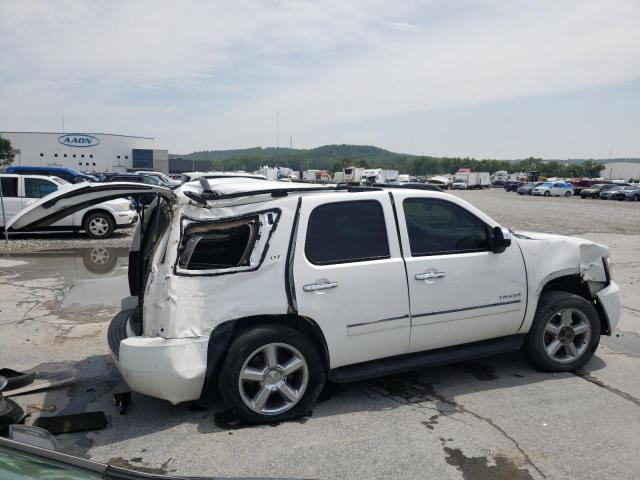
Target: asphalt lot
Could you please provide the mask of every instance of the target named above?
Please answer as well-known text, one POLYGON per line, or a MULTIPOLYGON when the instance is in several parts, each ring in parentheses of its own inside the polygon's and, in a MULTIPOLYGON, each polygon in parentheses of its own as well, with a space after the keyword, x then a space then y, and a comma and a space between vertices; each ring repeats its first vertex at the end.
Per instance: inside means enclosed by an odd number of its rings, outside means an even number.
POLYGON ((549 374, 535 371, 518 352, 344 386, 328 385, 311 416, 294 422, 255 427, 241 425, 217 404, 206 409, 193 405, 173 405, 136 394, 126 414, 121 416, 111 403, 113 393, 128 390, 109 360, 106 338, 107 323, 118 310, 119 298, 126 295, 127 235, 122 235, 107 245, 80 237, 38 236, 38 251, 33 251, 27 238, 3 247, 0 257, 0 326, 0 367, 37 370, 40 378, 75 378, 67 387, 13 398, 24 408, 32 404, 56 405, 54 415, 104 409, 110 419, 106 430, 58 436, 62 451, 149 472, 189 475, 290 477, 299 478, 580 479, 632 479, 640 468, 640 344, 640 203, 562 198, 523 197, 501 190, 456 192, 512 229, 577 235, 611 246, 613 277, 622 287, 623 309, 619 330, 610 338, 604 338, 594 358, 581 373, 549 374))

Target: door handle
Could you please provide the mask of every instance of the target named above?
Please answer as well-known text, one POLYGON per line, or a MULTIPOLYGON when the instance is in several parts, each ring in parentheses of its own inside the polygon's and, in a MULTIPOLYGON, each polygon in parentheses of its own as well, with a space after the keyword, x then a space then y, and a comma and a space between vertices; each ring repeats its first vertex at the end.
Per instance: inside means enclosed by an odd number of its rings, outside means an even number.
POLYGON ((415 279, 418 280, 426 280, 431 279, 442 278, 446 276, 447 275, 443 272, 437 271, 430 271, 432 272, 427 272, 415 275, 415 279))
POLYGON ((317 282, 319 283, 315 283, 304 285, 302 289, 306 292, 311 292, 328 289, 335 288, 338 286, 338 282, 317 282))

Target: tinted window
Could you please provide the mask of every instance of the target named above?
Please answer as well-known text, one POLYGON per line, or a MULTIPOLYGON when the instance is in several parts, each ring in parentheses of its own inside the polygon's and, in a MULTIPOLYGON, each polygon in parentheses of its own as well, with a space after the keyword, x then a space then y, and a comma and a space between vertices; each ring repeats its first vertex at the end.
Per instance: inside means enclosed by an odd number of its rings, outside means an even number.
POLYGON ((403 205, 412 255, 417 256, 479 251, 489 250, 489 245, 485 223, 463 208, 448 201, 433 199, 414 198, 404 200, 403 205))
POLYGON ((2 193, 4 197, 16 197, 18 196, 17 192, 17 188, 18 180, 16 177, 3 177, 1 180, 2 193))
POLYGON ((319 265, 353 262, 386 258, 390 257, 384 215, 380 203, 376 201, 350 201, 326 204, 315 208, 311 213, 307 229, 305 248, 305 253, 308 260, 314 264, 319 265))
POLYGON ((34 178, 25 178, 25 197, 30 198, 40 198, 45 196, 57 190, 57 185, 49 180, 34 178))

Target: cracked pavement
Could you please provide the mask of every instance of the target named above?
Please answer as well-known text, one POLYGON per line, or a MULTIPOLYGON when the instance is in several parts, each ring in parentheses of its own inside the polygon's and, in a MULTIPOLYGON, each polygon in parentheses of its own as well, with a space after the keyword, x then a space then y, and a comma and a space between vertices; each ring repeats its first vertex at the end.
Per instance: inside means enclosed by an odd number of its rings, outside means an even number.
POLYGON ((111 247, 98 256, 89 254, 96 244, 73 240, 73 249, 65 249, 60 240, 54 242, 55 251, 26 253, 0 257, 0 323, 2 330, 0 366, 21 369, 36 368, 42 378, 59 379, 73 375, 76 381, 62 388, 13 398, 24 408, 29 404, 56 405, 54 415, 104 409, 110 421, 105 430, 58 436, 62 451, 147 472, 189 475, 253 476, 311 478, 568 479, 634 479, 640 466, 640 329, 640 207, 639 203, 555 198, 531 198, 496 190, 458 193, 505 225, 514 228, 582 236, 611 246, 613 278, 622 286, 623 312, 619 328, 612 337, 604 337, 596 355, 582 371, 552 374, 535 371, 518 352, 346 385, 328 385, 310 417, 282 424, 251 427, 241 424, 218 403, 206 408, 196 405, 173 405, 137 394, 124 416, 110 403, 113 393, 127 390, 109 359, 106 338, 107 323, 118 310, 119 298, 127 294, 126 273, 127 249, 111 247), (91 265, 90 258, 100 258, 106 263, 91 265))

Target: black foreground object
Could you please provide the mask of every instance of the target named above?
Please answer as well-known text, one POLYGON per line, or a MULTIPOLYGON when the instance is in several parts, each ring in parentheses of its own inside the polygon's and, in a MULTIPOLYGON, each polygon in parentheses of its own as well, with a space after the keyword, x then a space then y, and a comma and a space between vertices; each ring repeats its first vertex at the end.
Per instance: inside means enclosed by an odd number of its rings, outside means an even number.
POLYGON ((36 372, 30 372, 26 373, 17 371, 9 368, 2 368, 0 371, 0 376, 5 377, 7 381, 7 383, 3 390, 7 391, 19 388, 27 385, 33 382, 36 376, 36 372))
POLYGON ((46 430, 53 434, 57 434, 78 432, 102 429, 106 427, 107 421, 105 414, 101 411, 96 411, 77 414, 43 417, 39 417, 33 422, 33 426, 37 426, 46 430))
POLYGON ((4 376, 0 376, 0 435, 3 435, 9 425, 17 423, 22 419, 24 412, 20 406, 15 402, 13 400, 4 398, 2 392, 8 384, 8 380, 4 376))
POLYGON ((113 396, 113 405, 118 407, 120 415, 124 415, 128 406, 130 405, 131 401, 131 392, 123 392, 121 393, 115 393, 113 396))

